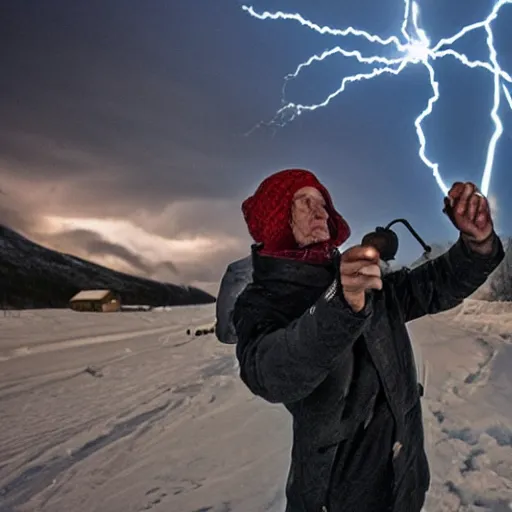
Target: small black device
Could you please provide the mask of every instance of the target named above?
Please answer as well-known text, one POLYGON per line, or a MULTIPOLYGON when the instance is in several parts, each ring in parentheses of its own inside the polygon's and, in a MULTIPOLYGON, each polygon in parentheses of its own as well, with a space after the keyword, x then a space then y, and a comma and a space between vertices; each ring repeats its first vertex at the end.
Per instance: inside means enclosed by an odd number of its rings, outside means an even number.
POLYGON ((397 223, 402 223, 420 244, 423 248, 425 253, 429 254, 432 250, 430 246, 426 244, 423 240, 406 219, 400 218, 392 221, 385 227, 377 227, 374 232, 369 233, 364 236, 361 243, 363 245, 368 245, 374 247, 380 254, 380 259, 386 262, 394 260, 398 251, 399 245, 398 237, 395 232, 390 227, 397 223))

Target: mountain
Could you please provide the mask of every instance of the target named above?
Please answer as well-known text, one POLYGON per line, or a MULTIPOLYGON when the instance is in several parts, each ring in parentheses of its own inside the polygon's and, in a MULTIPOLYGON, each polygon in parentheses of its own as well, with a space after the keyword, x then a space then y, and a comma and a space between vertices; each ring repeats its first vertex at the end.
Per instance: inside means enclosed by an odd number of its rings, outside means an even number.
POLYGON ((148 305, 152 306, 206 304, 215 302, 215 297, 200 289, 159 282, 118 272, 71 255, 58 252, 44 247, 31 241, 7 227, 0 224, 0 306, 7 308, 25 309, 32 308, 58 308, 67 307, 69 299, 82 289, 110 289, 119 294, 124 305, 148 305))

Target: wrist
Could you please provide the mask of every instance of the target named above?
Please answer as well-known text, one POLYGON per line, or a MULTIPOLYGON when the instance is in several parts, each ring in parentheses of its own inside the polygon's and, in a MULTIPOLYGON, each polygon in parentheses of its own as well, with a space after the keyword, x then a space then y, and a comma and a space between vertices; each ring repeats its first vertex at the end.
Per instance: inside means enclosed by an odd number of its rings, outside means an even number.
POLYGON ((359 313, 364 309, 366 302, 364 291, 363 293, 354 294, 348 293, 344 293, 344 297, 349 306, 355 313, 359 313))
POLYGON ((494 246, 495 234, 493 230, 486 238, 481 240, 477 240, 470 236, 463 233, 461 233, 461 238, 465 244, 470 250, 482 255, 487 255, 492 253, 494 246))

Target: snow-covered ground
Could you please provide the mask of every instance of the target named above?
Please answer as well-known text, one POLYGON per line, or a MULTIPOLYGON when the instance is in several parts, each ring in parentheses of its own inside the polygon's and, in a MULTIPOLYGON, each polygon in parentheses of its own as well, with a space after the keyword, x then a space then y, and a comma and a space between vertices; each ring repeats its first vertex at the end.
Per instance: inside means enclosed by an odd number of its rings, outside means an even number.
MULTIPOLYGON (((14 312, 0 318, 0 511, 99 512, 161 511, 172 512, 277 512, 282 510, 282 493, 289 460, 290 422, 284 409, 251 396, 238 378, 233 347, 220 345, 213 335, 187 336, 187 328, 209 323, 213 320, 214 305, 197 307, 173 308, 169 311, 138 311, 106 314, 48 310, 14 312)), ((427 511, 508 511, 512 496, 512 305, 471 301, 449 314, 422 319, 409 327, 430 367, 425 410, 428 450, 432 466, 433 480, 427 511)))

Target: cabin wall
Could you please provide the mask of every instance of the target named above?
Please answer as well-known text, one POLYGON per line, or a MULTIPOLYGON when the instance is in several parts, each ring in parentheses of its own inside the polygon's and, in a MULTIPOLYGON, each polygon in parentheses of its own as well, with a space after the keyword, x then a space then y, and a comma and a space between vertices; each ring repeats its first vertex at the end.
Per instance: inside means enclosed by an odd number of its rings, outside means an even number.
POLYGON ((70 308, 76 311, 99 312, 116 312, 121 310, 121 303, 120 299, 116 297, 113 293, 107 295, 104 299, 100 300, 84 300, 70 301, 70 308))

